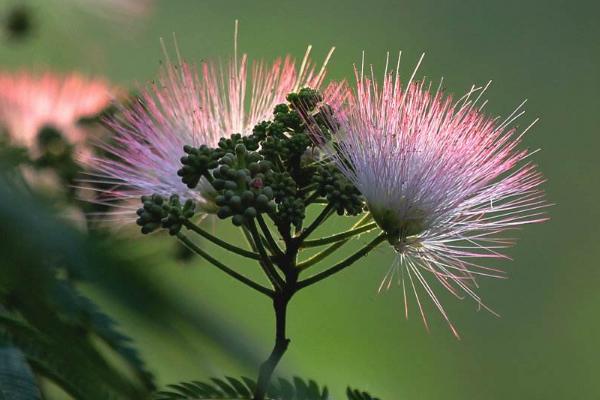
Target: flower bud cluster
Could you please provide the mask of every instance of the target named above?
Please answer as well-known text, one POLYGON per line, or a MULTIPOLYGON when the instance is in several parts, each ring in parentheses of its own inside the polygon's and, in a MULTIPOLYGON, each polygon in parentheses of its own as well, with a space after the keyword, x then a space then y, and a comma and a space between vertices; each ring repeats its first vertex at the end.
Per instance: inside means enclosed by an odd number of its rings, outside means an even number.
POLYGON ((252 135, 248 136, 243 136, 239 133, 235 133, 228 138, 221 138, 218 143, 218 147, 225 153, 235 153, 235 149, 238 144, 243 144, 247 150, 252 151, 258 150, 260 138, 256 137, 252 135))
POLYGON ((216 197, 216 203, 219 208, 217 214, 219 218, 224 219, 232 217, 232 223, 238 227, 249 222, 260 213, 275 212, 274 195, 273 189, 265 184, 272 171, 271 163, 262 159, 258 153, 247 150, 244 144, 237 144, 235 148, 235 155, 227 152, 219 161, 220 166, 211 172, 214 178, 213 186, 219 193, 216 197))
POLYGON ((358 215, 364 210, 364 198, 355 186, 340 172, 332 165, 324 165, 319 167, 313 177, 313 181, 317 186, 316 190, 319 195, 325 197, 339 215, 347 214, 348 215, 358 215))
POLYGON ((195 203, 189 199, 182 204, 177 195, 172 195, 168 201, 158 194, 150 196, 142 196, 143 207, 137 210, 138 218, 136 222, 141 228, 142 233, 147 234, 161 228, 167 229, 171 235, 176 235, 180 231, 182 226, 185 221, 193 216, 195 211, 195 203))
POLYGON ((282 222, 292 224, 298 228, 300 228, 305 217, 305 205, 304 201, 300 198, 286 197, 278 206, 278 216, 282 222))
MULTIPOLYGON (((203 146, 196 148, 188 146, 184 148, 186 155, 180 159, 183 165, 178 173, 187 187, 203 189, 199 182, 203 176, 212 186, 214 192, 211 197, 216 205, 216 215, 222 219, 230 218, 235 226, 247 225, 260 213, 268 213, 281 229, 292 225, 301 228, 306 206, 314 197, 312 188, 316 187, 317 196, 326 198, 339 214, 355 215, 363 211, 363 198, 353 185, 330 164, 316 168, 314 154, 320 150, 314 144, 306 124, 305 114, 318 115, 323 107, 321 95, 315 90, 304 88, 298 92, 289 94, 287 98, 289 103, 276 105, 272 120, 257 124, 250 135, 235 134, 221 138, 216 149, 203 146)), ((144 223, 153 229, 157 216, 144 223)))
POLYGON ((209 176, 209 171, 217 167, 219 158, 223 156, 223 152, 216 149, 212 149, 205 145, 196 148, 186 145, 183 149, 187 155, 182 157, 180 160, 183 165, 183 167, 176 173, 181 177, 183 182, 190 188, 194 188, 198 185, 199 181, 202 176, 209 176))

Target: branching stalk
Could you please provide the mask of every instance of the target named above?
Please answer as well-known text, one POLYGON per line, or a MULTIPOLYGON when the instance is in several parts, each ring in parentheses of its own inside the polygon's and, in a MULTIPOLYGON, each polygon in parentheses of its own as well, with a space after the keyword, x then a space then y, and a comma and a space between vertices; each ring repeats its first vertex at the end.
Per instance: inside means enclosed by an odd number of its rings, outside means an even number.
POLYGON ((332 214, 333 208, 329 203, 315 219, 300 235, 298 238, 299 242, 301 242, 307 237, 316 229, 332 214))
POLYGON ((283 287, 285 283, 279 275, 276 270, 273 263, 270 258, 265 249, 255 223, 253 221, 248 224, 248 228, 254 243, 256 246, 258 251, 261 256, 261 260, 260 264, 263 269, 265 273, 277 290, 279 290, 283 287))
POLYGON ((324 271, 316 274, 298 283, 298 287, 299 289, 307 287, 324 279, 348 267, 361 258, 385 240, 386 240, 386 233, 382 233, 375 238, 367 245, 355 253, 339 263, 324 271))
POLYGON ((283 256, 283 252, 275 241, 272 235, 270 230, 262 216, 262 215, 258 214, 256 218, 262 231, 268 245, 271 250, 276 256, 281 257, 283 256))
POLYGON ((273 297, 275 293, 271 290, 257 283, 232 269, 220 262, 196 245, 183 234, 179 232, 177 235, 178 239, 190 249, 216 267, 240 282, 270 297, 273 297))
POLYGON ((215 244, 227 250, 239 255, 256 260, 260 260, 260 255, 256 253, 243 249, 224 241, 214 236, 190 221, 186 220, 183 225, 188 229, 200 235, 215 244))
MULTIPOLYGON (((324 250, 316 254, 304 261, 298 264, 297 267, 298 269, 303 270, 308 268, 324 259, 341 247, 349 241, 351 237, 336 242, 324 250)), ((354 224, 348 232, 360 229, 361 227, 371 225, 367 223, 372 219, 371 214, 367 214, 354 224)), ((329 237, 332 238, 339 235, 334 235, 329 237)), ((304 244, 311 242, 312 241, 305 241, 304 244)), ((346 233, 342 233, 341 235, 346 233)))
POLYGON ((326 237, 321 238, 312 240, 305 240, 302 244, 302 248, 307 248, 320 246, 341 241, 352 237, 356 235, 367 232, 377 227, 377 224, 373 222, 356 228, 353 228, 345 232, 340 233, 326 237))
POLYGON ((274 298, 274 306, 276 321, 275 343, 271 353, 267 359, 261 364, 257 381, 257 385, 253 399, 256 400, 264 400, 272 376, 278 364, 289 346, 290 340, 286 336, 286 321, 287 307, 289 300, 288 296, 279 295, 274 298))

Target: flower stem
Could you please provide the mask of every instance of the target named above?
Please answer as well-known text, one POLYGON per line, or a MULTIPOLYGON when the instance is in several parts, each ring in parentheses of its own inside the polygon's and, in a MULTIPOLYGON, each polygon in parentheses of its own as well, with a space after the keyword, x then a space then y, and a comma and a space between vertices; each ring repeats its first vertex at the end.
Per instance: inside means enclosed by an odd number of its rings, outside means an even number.
POLYGON ((329 203, 315 219, 300 235, 298 238, 298 241, 301 242, 307 237, 322 223, 330 216, 333 208, 329 203))
POLYGON ((238 247, 222 240, 214 236, 198 226, 191 222, 187 220, 184 222, 184 226, 188 229, 191 230, 205 238, 215 244, 227 250, 239 255, 256 260, 260 260, 260 255, 251 251, 246 250, 238 247))
POLYGON ((257 381, 257 386, 254 395, 253 400, 264 400, 274 371, 287 349, 290 341, 286 336, 286 322, 287 306, 290 298, 283 293, 275 295, 273 302, 276 320, 275 325, 276 329, 275 336, 275 343, 271 353, 267 359, 261 364, 257 381))
POLYGON ((370 251, 377 246, 387 238, 386 233, 381 233, 368 244, 364 247, 355 253, 339 263, 324 271, 316 274, 298 283, 298 289, 304 288, 320 281, 346 268, 364 256, 370 251))
POLYGON ((247 226, 256 247, 257 247, 258 251, 261 256, 260 264, 264 271, 267 276, 276 289, 281 289, 285 283, 279 275, 276 270, 273 263, 270 258, 265 249, 261 238, 254 221, 251 221, 247 226))
POLYGON ((219 269, 232 277, 242 283, 270 297, 274 297, 275 293, 271 290, 240 274, 239 273, 223 264, 211 256, 206 252, 196 245, 183 234, 178 232, 177 236, 180 241, 197 254, 215 266, 219 269))
POLYGON ((256 218, 263 233, 266 239, 266 241, 270 249, 272 250, 273 254, 279 257, 284 256, 281 250, 275 241, 272 235, 270 230, 262 216, 262 215, 258 214, 256 218))
MULTIPOLYGON (((324 259, 341 247, 350 240, 351 236, 336 242, 327 248, 298 264, 297 267, 298 269, 303 270, 308 268, 324 259)), ((367 214, 354 224, 350 230, 341 234, 335 235, 328 237, 331 238, 347 234, 348 232, 352 232, 357 231, 363 227, 369 226, 368 221, 372 219, 371 214, 367 214)), ((313 241, 306 241, 303 243, 308 243, 313 241)), ((361 233, 360 231, 355 233, 361 233)))
POLYGON ((350 238, 353 236, 369 231, 377 227, 375 222, 357 227, 344 232, 333 235, 330 236, 312 240, 307 240, 302 243, 302 248, 307 248, 314 247, 337 242, 350 238))

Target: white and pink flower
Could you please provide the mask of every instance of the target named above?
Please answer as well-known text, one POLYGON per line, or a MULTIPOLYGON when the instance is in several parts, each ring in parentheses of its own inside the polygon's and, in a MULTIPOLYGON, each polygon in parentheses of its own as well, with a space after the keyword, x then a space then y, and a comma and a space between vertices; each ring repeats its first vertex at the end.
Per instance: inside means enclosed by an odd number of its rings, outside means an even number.
MULTIPOLYGON (((503 277, 503 271, 481 265, 484 258, 508 258, 501 251, 513 243, 503 235, 523 225, 547 220, 543 210, 547 205, 539 187, 545 180, 528 159, 532 152, 519 148, 522 136, 529 128, 519 131, 509 126, 524 113, 520 106, 504 121, 486 116, 478 102, 487 88, 473 88, 457 101, 440 90, 432 90, 429 83, 410 81, 402 85, 397 71, 385 74, 382 86, 373 79, 356 70, 356 85, 344 104, 333 104, 335 121, 330 124, 336 128, 331 140, 324 144, 325 151, 345 175, 365 197, 373 218, 386 233, 397 254, 397 259, 381 284, 381 289, 390 287, 396 278, 403 289, 406 304, 408 290, 413 291, 422 317, 427 325, 417 286, 421 286, 457 334, 426 276, 431 277, 459 298, 466 294, 482 306, 481 297, 474 291, 477 276, 503 277)), ((322 132, 316 131, 316 142, 322 142, 322 132)))
POLYGON ((149 88, 144 88, 136 102, 130 106, 123 106, 120 116, 107 122, 116 133, 112 143, 103 146, 113 157, 93 160, 98 179, 115 184, 113 188, 105 193, 107 203, 117 202, 155 193, 167 196, 176 194, 185 199, 193 199, 207 211, 211 208, 206 191, 211 187, 201 182, 198 189, 192 190, 185 185, 177 174, 184 145, 215 147, 221 137, 227 137, 234 133, 250 134, 256 124, 271 117, 275 105, 284 102, 287 94, 304 86, 319 87, 323 81, 327 59, 318 71, 309 59, 310 46, 300 66, 289 56, 269 64, 258 60, 249 65, 248 58, 245 54, 239 59, 235 56, 227 62, 223 70, 218 63, 212 61, 202 62, 198 68, 179 59, 174 63, 167 59, 156 81, 149 88))

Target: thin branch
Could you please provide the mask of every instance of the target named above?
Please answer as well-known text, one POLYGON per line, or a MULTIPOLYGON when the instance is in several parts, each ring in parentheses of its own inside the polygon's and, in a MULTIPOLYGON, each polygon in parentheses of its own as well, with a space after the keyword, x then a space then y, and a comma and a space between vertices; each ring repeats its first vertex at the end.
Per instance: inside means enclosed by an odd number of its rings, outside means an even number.
MULTIPOLYGON (((339 241, 333 244, 324 250, 316 254, 302 262, 297 265, 300 270, 304 270, 317 263, 324 259, 348 242, 351 238, 347 238, 347 239, 339 241)), ((358 229, 364 226, 369 226, 368 222, 372 219, 372 215, 368 213, 365 215, 351 227, 350 231, 358 229)), ((304 243, 310 242, 309 240, 304 243)))
POLYGON ((316 264, 332 254, 345 244, 348 240, 337 242, 316 254, 301 262, 296 265, 299 270, 304 270, 316 264))
POLYGON ((297 194, 301 197, 316 189, 318 186, 318 184, 314 183, 312 184, 310 184, 300 189, 297 194))
POLYGON ((267 244, 272 251, 275 256, 281 257, 284 255, 282 251, 274 239, 269 228, 266 223, 262 216, 263 215, 258 214, 256 218, 263 233, 267 244))
POLYGON ((249 231, 246 227, 242 226, 240 228, 243 233, 246 240, 248 244, 254 252, 258 252, 258 250, 255 244, 249 231))
POLYGON ((348 267, 361 258, 385 240, 386 240, 387 235, 383 232, 375 238, 363 248, 334 266, 326 270, 316 274, 298 283, 298 288, 304 288, 320 281, 348 267))
POLYGON ((272 298, 275 295, 273 291, 257 283, 232 269, 223 264, 196 245, 183 234, 178 232, 177 236, 180 241, 197 254, 219 269, 240 282, 272 298))
POLYGON ((330 204, 328 204, 315 219, 298 237, 298 241, 301 242, 307 237, 322 223, 330 216, 333 210, 333 206, 330 204))
POLYGON ((248 228, 259 253, 261 256, 261 262, 260 264, 268 278, 277 289, 281 289, 285 284, 283 280, 278 274, 270 258, 265 249, 261 238, 254 221, 252 221, 248 224, 248 228))
POLYGON ((214 236, 198 226, 191 222, 186 220, 183 225, 188 229, 193 231, 197 233, 213 243, 227 250, 239 255, 256 260, 260 260, 260 255, 256 253, 243 249, 222 240, 214 236))
POLYGON ((327 204, 329 203, 327 199, 321 199, 317 198, 317 199, 311 202, 314 204, 327 204))
POLYGON ((341 241, 352 237, 359 234, 367 232, 377 227, 377 224, 374 222, 355 228, 353 228, 347 231, 326 237, 321 238, 312 240, 307 240, 302 243, 302 248, 307 248, 320 246, 341 241))
POLYGON ((274 306, 276 322, 276 326, 275 343, 272 351, 268 358, 262 363, 259 369, 259 373, 253 399, 258 400, 264 400, 265 396, 274 371, 289 346, 290 340, 286 335, 286 322, 287 304, 289 299, 277 295, 274 299, 274 306))
MULTIPOLYGON (((305 205, 307 206, 313 203, 316 203, 317 199, 319 199, 320 196, 318 192, 316 191, 315 190, 305 201, 305 205)), ((327 204, 327 201, 326 202, 327 204)))

